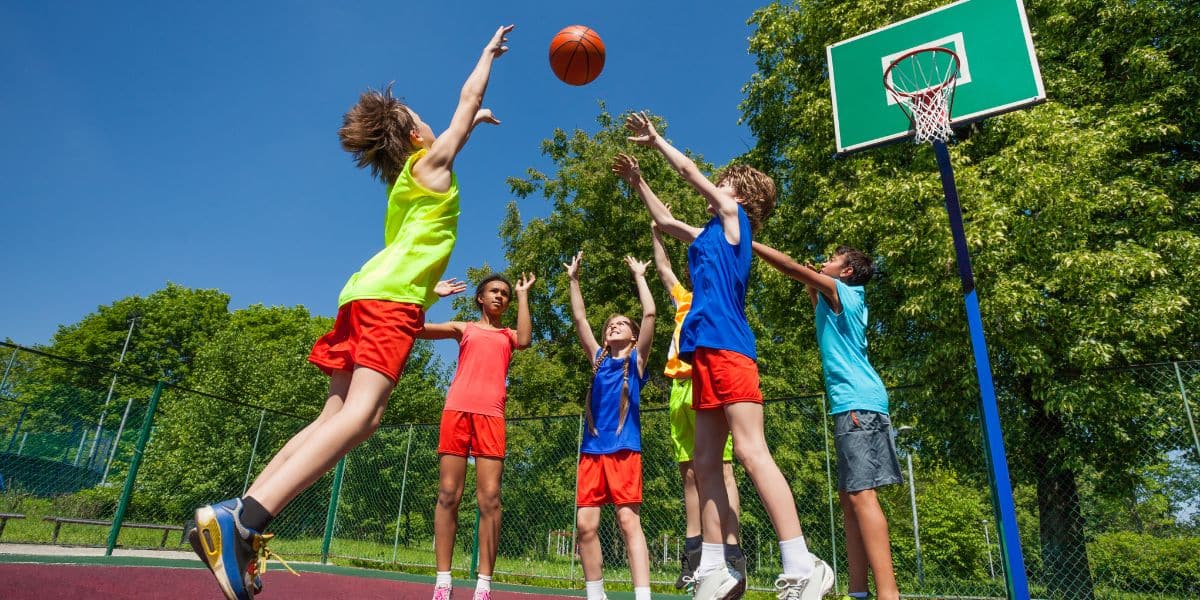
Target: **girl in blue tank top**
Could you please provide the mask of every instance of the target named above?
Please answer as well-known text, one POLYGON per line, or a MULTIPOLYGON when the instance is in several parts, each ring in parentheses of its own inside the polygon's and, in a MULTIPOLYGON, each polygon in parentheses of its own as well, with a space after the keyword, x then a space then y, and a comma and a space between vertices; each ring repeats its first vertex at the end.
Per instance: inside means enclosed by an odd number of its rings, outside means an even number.
POLYGON ((579 282, 579 271, 583 253, 579 251, 566 266, 570 284, 571 313, 579 340, 593 368, 593 378, 583 402, 584 430, 577 480, 577 517, 578 545, 589 600, 604 599, 602 554, 598 534, 601 506, 615 504, 617 521, 624 537, 636 600, 650 600, 648 548, 640 522, 642 489, 640 419, 640 391, 646 380, 646 363, 653 340, 656 309, 644 274, 649 264, 626 256, 625 261, 635 279, 643 312, 640 327, 625 315, 613 315, 605 321, 602 331, 603 346, 597 341, 588 322, 579 282))

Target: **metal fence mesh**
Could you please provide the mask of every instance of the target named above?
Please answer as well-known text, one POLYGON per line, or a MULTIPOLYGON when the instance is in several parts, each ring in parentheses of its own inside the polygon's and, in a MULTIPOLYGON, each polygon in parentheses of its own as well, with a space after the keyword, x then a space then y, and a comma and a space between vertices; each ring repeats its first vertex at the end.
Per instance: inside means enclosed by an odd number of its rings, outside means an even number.
MULTIPOLYGON (((156 383, 15 349, 0 385, 0 513, 25 515, 0 529, 0 543, 48 543, 105 547, 142 433, 146 438, 116 546, 188 550, 180 533, 197 505, 242 494, 275 453, 311 419, 260 408, 250 399, 226 399, 167 385, 148 414, 156 383)), ((1027 572, 1036 598, 1194 598, 1200 595, 1200 446, 1195 399, 1200 396, 1200 360, 1090 373, 1060 384, 1056 392, 1076 405, 1053 419, 1005 413, 1006 440, 1010 448, 1018 520, 1027 572)), ((272 524, 274 550, 285 557, 420 572, 434 571, 433 522, 438 493, 437 424, 385 426, 292 502, 272 524)), ((981 450, 978 459, 948 460, 937 446, 938 432, 905 429, 896 439, 905 483, 878 490, 888 520, 896 575, 904 595, 939 597, 1004 597, 1003 564, 981 450)), ((503 519, 496 569, 497 580, 581 586, 582 572, 574 548, 574 492, 581 419, 573 416, 510 420, 502 493, 503 519)), ((766 435, 776 461, 791 484, 810 549, 836 568, 840 590, 845 590, 847 562, 830 421, 821 394, 768 401, 765 406, 766 435)), ((677 578, 685 528, 680 474, 671 449, 667 411, 650 407, 642 412, 644 501, 640 515, 651 555, 652 581, 666 587, 677 578)), ((742 512, 741 533, 753 588, 768 589, 781 567, 776 537, 748 477, 737 467, 742 512)), ((453 568, 460 576, 472 572, 476 525, 475 471, 470 465, 459 513, 453 568)), ((630 579, 623 540, 610 507, 604 510, 601 529, 606 579, 617 587, 630 579)), ((925 396, 911 388, 892 389, 893 423, 917 425, 925 396)))

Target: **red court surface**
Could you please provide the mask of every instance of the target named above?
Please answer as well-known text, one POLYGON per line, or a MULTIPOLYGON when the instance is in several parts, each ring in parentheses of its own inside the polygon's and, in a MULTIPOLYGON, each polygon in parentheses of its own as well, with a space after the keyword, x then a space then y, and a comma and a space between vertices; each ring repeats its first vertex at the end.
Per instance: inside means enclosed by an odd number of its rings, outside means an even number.
MULTIPOLYGON (((217 600, 224 598, 208 570, 189 568, 24 563, 20 564, 0 564, 0 598, 8 600, 85 599, 93 600, 126 599, 217 600)), ((264 577, 264 592, 258 597, 262 600, 344 599, 364 600, 429 599, 433 590, 429 583, 322 573, 305 572, 298 576, 282 571, 269 571, 264 577)), ((495 590, 492 597, 498 600, 532 600, 573 598, 569 595, 551 595, 495 590)), ((466 587, 456 587, 455 598, 471 599, 473 589, 466 587)))

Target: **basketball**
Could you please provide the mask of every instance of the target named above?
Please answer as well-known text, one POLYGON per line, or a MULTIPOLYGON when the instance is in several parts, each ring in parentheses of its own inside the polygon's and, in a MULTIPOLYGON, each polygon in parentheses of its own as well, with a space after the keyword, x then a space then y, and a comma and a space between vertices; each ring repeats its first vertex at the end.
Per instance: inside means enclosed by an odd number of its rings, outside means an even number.
POLYGON ((553 37, 549 50, 549 59, 552 70, 559 79, 568 84, 578 86, 584 85, 596 79, 602 71, 605 60, 605 46, 599 35, 593 29, 580 25, 573 25, 563 29, 553 37))

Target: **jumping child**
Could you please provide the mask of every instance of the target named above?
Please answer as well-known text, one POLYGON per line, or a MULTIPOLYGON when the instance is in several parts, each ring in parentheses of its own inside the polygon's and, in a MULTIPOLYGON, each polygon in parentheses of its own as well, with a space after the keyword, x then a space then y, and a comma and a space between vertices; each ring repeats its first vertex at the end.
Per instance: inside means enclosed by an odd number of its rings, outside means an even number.
POLYGON ((816 331, 830 413, 834 419, 839 498, 843 510, 849 571, 849 597, 868 598, 868 564, 874 575, 879 600, 898 600, 899 594, 893 570, 887 521, 878 500, 876 488, 901 483, 900 468, 891 431, 886 388, 866 356, 867 343, 865 333, 868 321, 864 287, 874 273, 873 261, 864 253, 847 246, 838 247, 832 258, 815 271, 774 248, 755 242, 753 248, 760 258, 786 275, 805 284, 815 311, 816 331))
MULTIPOLYGON (((663 245, 658 225, 652 221, 651 225, 655 266, 675 305, 675 327, 663 373, 671 382, 669 409, 672 442, 683 485, 686 527, 684 553, 681 557, 681 572, 675 584, 676 589, 685 589, 693 579, 700 562, 702 547, 700 505, 693 462, 696 415, 692 405, 692 366, 679 358, 679 339, 683 324, 691 306, 693 294, 685 288, 675 275, 663 245)), ((722 453, 724 482, 733 514, 722 516, 722 520, 735 523, 733 538, 724 539, 726 558, 744 579, 746 575, 746 558, 737 543, 738 527, 739 495, 733 471, 733 436, 728 436, 722 453)))
POLYGON ((601 507, 606 504, 615 504, 617 522, 624 537, 636 600, 650 600, 649 553, 640 520, 642 496, 642 468, 640 422, 640 391, 647 379, 646 365, 653 339, 656 309, 644 275, 649 264, 626 256, 625 261, 634 276, 643 313, 640 327, 624 315, 611 315, 602 327, 603 347, 597 342, 588 321, 579 282, 579 270, 583 255, 581 250, 566 266, 569 279, 571 313, 579 340, 593 368, 593 377, 583 404, 585 423, 578 469, 577 508, 578 550, 584 572, 588 600, 604 600, 603 561, 598 532, 601 507))
POLYGON ((752 235, 773 210, 776 189, 770 177, 746 165, 733 165, 721 173, 716 184, 708 180, 691 160, 661 137, 645 113, 633 113, 625 121, 633 142, 658 150, 677 173, 706 199, 712 219, 701 229, 676 220, 668 209, 647 187, 635 158, 624 154, 617 156, 612 169, 626 181, 631 181, 662 232, 689 243, 688 262, 694 293, 692 306, 681 332, 680 357, 693 365, 693 407, 697 411, 694 461, 702 512, 702 560, 695 574, 695 597, 704 600, 737 598, 744 592, 746 583, 741 574, 727 566, 723 542, 734 534, 734 525, 726 515, 732 514, 723 479, 722 449, 726 438, 732 431, 736 456, 753 482, 779 539, 783 570, 775 583, 780 599, 816 600, 828 593, 835 581, 831 569, 808 551, 789 484, 774 461, 764 436, 762 396, 759 387, 755 341, 745 313, 745 297, 752 257, 752 235))
POLYGON ((189 535, 194 549, 214 574, 227 600, 249 600, 262 589, 259 576, 269 556, 267 526, 288 504, 376 430, 424 319, 425 311, 437 298, 434 288, 445 269, 455 242, 460 211, 458 182, 453 172, 454 161, 477 124, 500 122, 482 104, 494 60, 507 52, 507 37, 513 26, 498 27, 462 88, 458 104, 447 129, 439 136, 412 109, 391 95, 390 89, 366 92, 346 114, 339 135, 343 148, 389 187, 384 248, 351 277, 341 292, 334 330, 317 341, 308 359, 332 377, 326 402, 318 418, 291 438, 257 477, 244 496, 201 507, 195 511, 196 529, 189 535))

